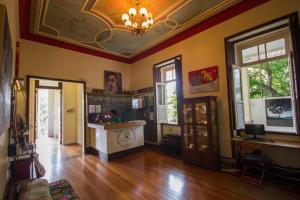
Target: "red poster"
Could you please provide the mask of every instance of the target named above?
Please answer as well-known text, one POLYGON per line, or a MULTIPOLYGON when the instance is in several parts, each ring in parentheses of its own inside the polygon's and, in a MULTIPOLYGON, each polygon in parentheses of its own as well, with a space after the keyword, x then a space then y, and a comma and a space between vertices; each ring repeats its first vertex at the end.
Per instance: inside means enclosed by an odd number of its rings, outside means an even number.
POLYGON ((210 67, 194 71, 192 71, 188 73, 189 77, 189 81, 190 91, 192 93, 207 92, 218 91, 219 87, 218 74, 218 68, 217 66, 213 66, 211 67, 210 67))

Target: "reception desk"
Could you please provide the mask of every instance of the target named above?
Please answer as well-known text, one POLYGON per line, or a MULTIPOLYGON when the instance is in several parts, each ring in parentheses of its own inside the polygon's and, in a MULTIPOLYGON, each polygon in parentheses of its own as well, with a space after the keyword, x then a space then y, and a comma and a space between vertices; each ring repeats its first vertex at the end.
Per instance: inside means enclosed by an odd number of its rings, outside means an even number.
POLYGON ((144 147, 144 129, 145 121, 132 121, 128 122, 107 124, 94 124, 90 123, 88 124, 89 132, 89 145, 92 150, 98 154, 100 158, 106 160, 110 160, 140 149, 144 147))

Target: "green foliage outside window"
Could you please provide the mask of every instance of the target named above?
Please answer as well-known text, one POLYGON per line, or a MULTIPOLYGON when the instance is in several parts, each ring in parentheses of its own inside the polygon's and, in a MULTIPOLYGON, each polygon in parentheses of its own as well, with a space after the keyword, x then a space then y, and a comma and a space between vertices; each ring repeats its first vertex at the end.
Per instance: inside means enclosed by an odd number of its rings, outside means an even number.
POLYGON ((252 99, 271 97, 291 96, 290 72, 289 64, 287 58, 277 60, 258 64, 252 66, 248 68, 249 77, 250 97, 252 99))

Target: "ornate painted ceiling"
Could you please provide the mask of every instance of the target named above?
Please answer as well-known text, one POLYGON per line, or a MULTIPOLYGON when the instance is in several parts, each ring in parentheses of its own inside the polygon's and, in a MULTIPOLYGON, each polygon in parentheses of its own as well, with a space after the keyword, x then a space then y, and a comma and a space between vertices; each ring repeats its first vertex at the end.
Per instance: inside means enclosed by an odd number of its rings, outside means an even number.
POLYGON ((129 8, 134 5, 135 0, 31 0, 30 9, 30 18, 29 31, 34 34, 83 47, 129 59, 135 56, 181 32, 202 21, 240 2, 242 0, 145 0, 141 0, 141 5, 147 8, 154 16, 154 24, 147 30, 146 34, 140 37, 133 35, 123 24, 121 17, 123 13, 127 13, 129 8))

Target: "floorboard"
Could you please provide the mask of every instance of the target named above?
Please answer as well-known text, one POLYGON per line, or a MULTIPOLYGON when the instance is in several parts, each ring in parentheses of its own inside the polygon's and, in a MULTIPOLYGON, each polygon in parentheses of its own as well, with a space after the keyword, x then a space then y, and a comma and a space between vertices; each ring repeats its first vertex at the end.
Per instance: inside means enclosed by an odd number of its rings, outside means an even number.
POLYGON ((222 199, 239 200, 243 199, 247 200, 254 199, 278 200, 285 199, 293 200, 299 199, 299 195, 288 191, 266 185, 264 185, 258 188, 242 181, 237 177, 220 172, 212 171, 192 165, 186 164, 179 160, 160 154, 146 150, 134 154, 108 162, 99 160, 98 157, 92 155, 75 157, 71 159, 62 160, 54 163, 48 163, 46 167, 47 170, 46 177, 50 182, 63 178, 67 179, 71 183, 78 194, 84 200, 125 200, 129 199, 150 200, 164 199, 168 200, 203 199, 210 199, 215 200, 222 199))

